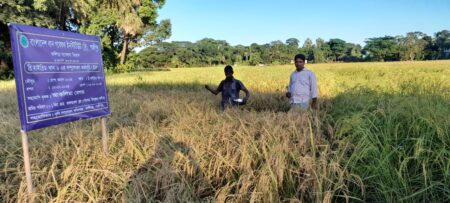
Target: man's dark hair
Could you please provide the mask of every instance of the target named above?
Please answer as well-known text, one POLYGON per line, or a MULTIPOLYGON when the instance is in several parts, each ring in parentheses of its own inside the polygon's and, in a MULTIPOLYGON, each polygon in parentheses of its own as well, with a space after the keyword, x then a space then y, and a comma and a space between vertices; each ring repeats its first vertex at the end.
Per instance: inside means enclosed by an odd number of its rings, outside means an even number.
POLYGON ((224 68, 224 72, 229 72, 234 73, 232 66, 228 65, 224 68))
POLYGON ((298 59, 302 59, 304 62, 306 58, 305 59, 305 55, 301 54, 296 54, 298 55, 295 55, 294 61, 296 61, 298 59))

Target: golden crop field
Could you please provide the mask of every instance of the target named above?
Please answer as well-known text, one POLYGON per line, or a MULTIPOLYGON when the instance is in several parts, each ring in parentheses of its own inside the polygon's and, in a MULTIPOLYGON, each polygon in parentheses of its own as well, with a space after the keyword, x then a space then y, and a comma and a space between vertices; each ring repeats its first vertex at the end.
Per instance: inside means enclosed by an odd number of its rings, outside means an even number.
POLYGON ((31 163, 35 192, 31 197, 27 195, 19 130, 20 126, 14 81, 0 82, 0 202, 23 202, 31 199, 40 202, 272 202, 450 202, 450 61, 427 62, 355 63, 317 64, 306 65, 317 75, 319 88, 319 111, 289 112, 289 102, 284 96, 290 73, 295 69, 293 65, 262 67, 235 67, 235 77, 243 82, 251 92, 249 103, 238 109, 228 109, 222 114, 219 109, 220 96, 214 96, 204 89, 204 84, 217 86, 224 77, 223 67, 174 69, 158 71, 108 75, 107 79, 112 116, 108 117, 109 143, 109 156, 102 153, 99 120, 90 120, 70 123, 30 132, 29 136, 31 163))

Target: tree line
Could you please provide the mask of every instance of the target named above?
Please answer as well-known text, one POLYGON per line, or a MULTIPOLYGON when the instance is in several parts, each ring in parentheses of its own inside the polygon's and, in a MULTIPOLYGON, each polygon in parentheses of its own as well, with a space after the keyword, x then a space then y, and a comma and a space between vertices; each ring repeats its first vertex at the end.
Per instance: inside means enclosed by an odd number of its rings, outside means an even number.
POLYGON ((370 38, 365 41, 364 47, 358 44, 347 42, 341 39, 334 38, 327 41, 319 38, 314 41, 308 38, 302 43, 296 38, 292 38, 288 39, 284 42, 280 41, 275 41, 261 45, 254 43, 249 46, 238 45, 232 46, 224 40, 218 40, 207 38, 194 42, 181 41, 167 42, 162 42, 146 48, 138 53, 134 59, 140 68, 163 67, 190 67, 224 65, 224 64, 259 65, 270 65, 287 64, 291 63, 294 55, 300 53, 305 55, 309 63, 344 62, 387 61, 404 61, 450 59, 450 31, 443 30, 436 33, 431 37, 421 32, 410 32, 403 36, 389 36, 370 38))
POLYGON ((289 64, 296 53, 304 53, 310 63, 340 62, 378 61, 425 60, 448 59, 450 54, 450 32, 446 29, 429 36, 420 32, 411 32, 403 36, 387 36, 368 39, 364 47, 358 44, 348 42, 337 38, 326 41, 320 38, 314 41, 308 38, 302 43, 296 38, 291 38, 284 41, 275 41, 264 44, 258 44, 254 43, 248 46, 239 45, 233 46, 223 40, 218 40, 207 38, 194 42, 163 42, 171 36, 171 21, 166 19, 157 22, 158 12, 165 4, 165 0, 20 0, 15 1, 7 0, 0 0, 0 79, 11 78, 13 74, 11 55, 11 46, 7 24, 11 22, 50 28, 99 36, 101 38, 103 58, 105 69, 112 72, 126 72, 135 69, 178 67, 209 66, 228 64, 252 65, 289 64), (138 53, 134 50, 138 47, 147 47, 138 53))

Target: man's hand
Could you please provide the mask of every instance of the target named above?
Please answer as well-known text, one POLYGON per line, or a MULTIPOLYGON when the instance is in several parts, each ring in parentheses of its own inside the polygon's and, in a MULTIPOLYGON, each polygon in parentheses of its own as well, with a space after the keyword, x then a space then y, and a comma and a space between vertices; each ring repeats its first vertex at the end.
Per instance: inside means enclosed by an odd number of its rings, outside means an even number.
POLYGON ((313 109, 317 109, 318 107, 318 105, 317 98, 313 98, 311 104, 311 108, 313 109))
POLYGON ((291 98, 291 93, 289 92, 287 92, 286 95, 287 98, 291 98))

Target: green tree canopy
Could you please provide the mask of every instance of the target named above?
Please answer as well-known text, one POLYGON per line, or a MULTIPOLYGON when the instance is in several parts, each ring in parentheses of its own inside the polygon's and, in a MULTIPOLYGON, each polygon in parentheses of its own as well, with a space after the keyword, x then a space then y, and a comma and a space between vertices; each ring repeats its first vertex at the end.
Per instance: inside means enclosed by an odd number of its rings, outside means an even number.
POLYGON ((371 38, 365 42, 367 43, 366 44, 365 49, 368 53, 370 57, 377 61, 392 61, 399 60, 399 49, 398 40, 396 37, 388 36, 383 36, 385 37, 371 38))

